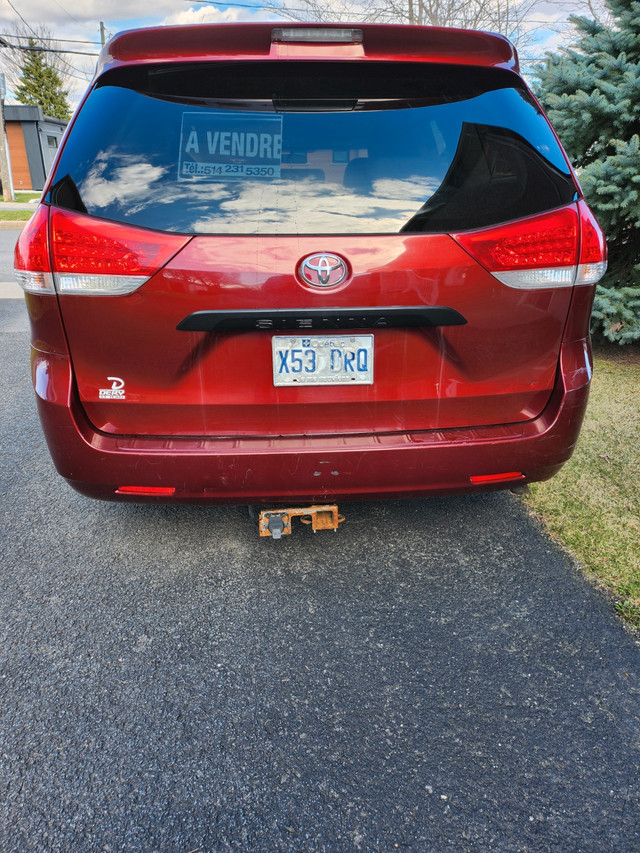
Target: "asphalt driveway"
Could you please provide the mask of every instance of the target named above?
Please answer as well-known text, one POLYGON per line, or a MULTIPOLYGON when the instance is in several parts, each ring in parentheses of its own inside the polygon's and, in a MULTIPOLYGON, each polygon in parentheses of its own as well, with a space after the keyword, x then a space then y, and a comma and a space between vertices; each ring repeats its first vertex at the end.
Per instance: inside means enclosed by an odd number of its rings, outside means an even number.
POLYGON ((282 542, 260 541, 243 508, 155 508, 93 503, 75 494, 55 475, 39 430, 28 377, 27 325, 21 300, 2 299, 0 336, 2 549, 0 577, 0 852, 169 851, 176 853, 231 851, 417 851, 640 851, 640 657, 638 645, 622 628, 609 605, 543 535, 513 494, 343 506, 347 520, 338 534, 300 530, 282 542))

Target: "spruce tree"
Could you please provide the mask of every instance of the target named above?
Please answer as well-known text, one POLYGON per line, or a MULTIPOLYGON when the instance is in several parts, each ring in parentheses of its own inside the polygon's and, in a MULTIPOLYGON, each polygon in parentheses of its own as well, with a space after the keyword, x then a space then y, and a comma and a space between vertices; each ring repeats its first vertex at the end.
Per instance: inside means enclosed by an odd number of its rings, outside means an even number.
POLYGON ((640 0, 608 0, 607 5, 614 19, 611 26, 580 16, 570 18, 578 31, 574 46, 555 54, 548 54, 545 63, 537 69, 540 97, 575 166, 586 197, 606 233, 609 247, 609 269, 598 288, 593 315, 593 330, 601 333, 611 340, 626 343, 640 338, 640 0))
MULTIPOLYGON (((36 105, 41 106, 45 115, 65 120, 70 118, 71 113, 67 97, 69 91, 63 90, 63 83, 61 75, 54 67, 47 65, 44 52, 32 49, 27 51, 21 68, 20 83, 15 92, 16 100, 25 105, 36 105)), ((31 39, 28 44, 30 48, 36 47, 35 41, 31 39)))

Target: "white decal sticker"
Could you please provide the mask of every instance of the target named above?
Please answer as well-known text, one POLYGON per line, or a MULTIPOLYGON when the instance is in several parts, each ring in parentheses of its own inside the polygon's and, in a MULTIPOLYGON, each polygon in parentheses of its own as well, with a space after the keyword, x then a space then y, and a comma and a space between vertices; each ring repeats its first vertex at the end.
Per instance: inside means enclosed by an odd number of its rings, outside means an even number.
POLYGON ((183 112, 178 169, 178 180, 200 182, 256 179, 269 180, 280 176, 282 153, 282 116, 244 116, 212 111, 204 113, 183 112))
POLYGON ((108 376, 106 379, 112 383, 111 388, 103 388, 99 389, 99 399, 121 400, 125 400, 125 382, 121 378, 108 376))

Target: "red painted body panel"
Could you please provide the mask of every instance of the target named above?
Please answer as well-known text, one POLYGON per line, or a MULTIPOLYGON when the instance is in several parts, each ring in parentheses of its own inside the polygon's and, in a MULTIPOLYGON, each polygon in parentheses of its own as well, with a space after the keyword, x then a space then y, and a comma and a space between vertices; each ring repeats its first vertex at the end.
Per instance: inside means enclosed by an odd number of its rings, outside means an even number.
MULTIPOLYGON (((271 34, 274 26, 282 26, 281 22, 263 22, 150 28, 119 33, 102 49, 97 66, 97 76, 116 66, 132 63, 202 61, 230 58, 235 60, 296 58, 303 59, 421 61, 504 68, 518 72, 518 59, 513 45, 504 37, 491 33, 450 28, 365 24, 356 25, 363 31, 363 44, 298 43, 286 44, 271 44, 271 34), (181 49, 176 50, 178 40, 181 49)), ((287 28, 305 28, 306 24, 288 23, 287 28)), ((327 27, 341 28, 341 24, 326 24, 327 27)))
MULTIPOLYGON (((82 493, 94 498, 159 502, 263 503, 295 500, 321 502, 337 498, 368 499, 418 496, 488 490, 492 486, 473 486, 471 476, 514 471, 522 472, 527 481, 546 479, 554 474, 573 452, 586 407, 591 370, 589 342, 583 340, 563 344, 558 376, 551 398, 542 414, 529 422, 508 426, 407 432, 393 434, 283 438, 173 439, 109 436, 95 430, 87 420, 76 396, 68 357, 33 351, 32 365, 40 415, 53 460, 60 474, 82 493), (174 486, 177 492, 170 499, 115 496, 115 490, 122 485, 174 486)), ((500 482, 495 488, 508 487, 509 483, 500 482)))
POLYGON ((554 384, 560 342, 571 298, 571 288, 525 292, 505 287, 475 262, 447 235, 390 235, 371 237, 196 237, 172 261, 137 292, 119 297, 59 296, 59 302, 69 339, 79 397, 93 426, 111 434, 218 436, 322 435, 332 432, 367 433, 512 423, 537 417, 546 404, 554 384), (271 358, 271 332, 208 333, 175 331, 178 323, 189 313, 207 310, 378 306, 444 305, 458 310, 468 321, 465 326, 374 330, 375 384, 274 388, 271 358), (294 275, 301 258, 327 244, 347 258, 352 274, 341 285, 322 289, 309 287, 294 275), (119 377, 125 382, 126 400, 100 400, 100 389, 109 387, 108 377, 119 377))

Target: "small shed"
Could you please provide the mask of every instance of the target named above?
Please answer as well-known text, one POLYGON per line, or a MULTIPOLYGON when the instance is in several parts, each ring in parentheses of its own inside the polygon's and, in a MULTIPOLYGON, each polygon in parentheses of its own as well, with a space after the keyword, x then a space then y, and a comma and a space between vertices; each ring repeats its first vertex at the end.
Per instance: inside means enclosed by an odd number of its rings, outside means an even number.
POLYGON ((45 116, 41 106, 17 105, 5 105, 4 110, 6 130, 14 189, 39 191, 43 189, 46 178, 55 157, 68 122, 60 119, 45 116))

